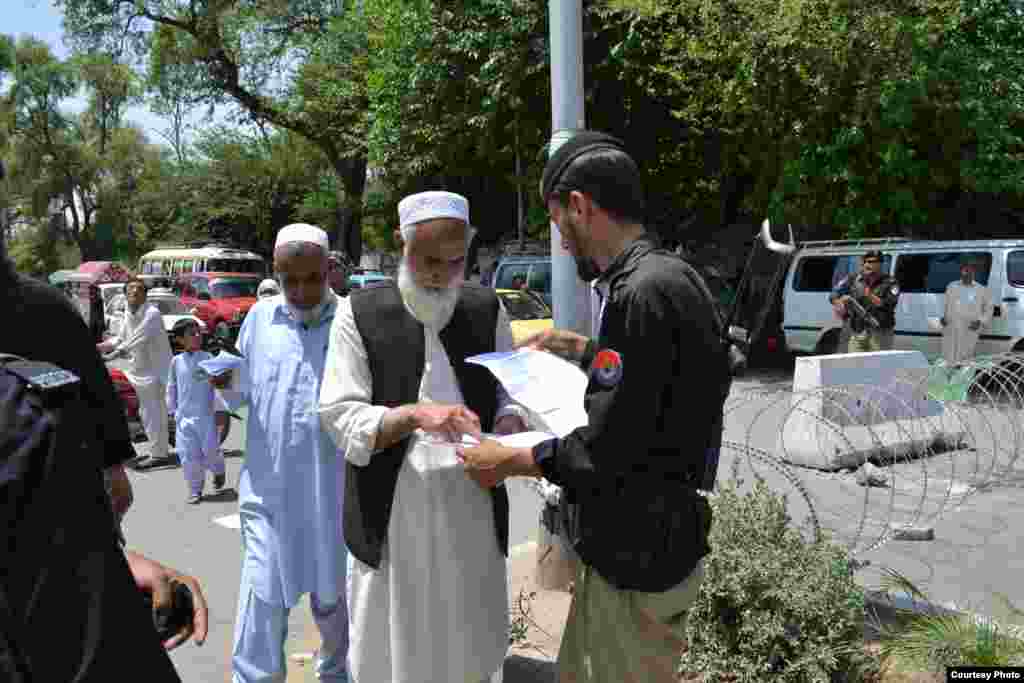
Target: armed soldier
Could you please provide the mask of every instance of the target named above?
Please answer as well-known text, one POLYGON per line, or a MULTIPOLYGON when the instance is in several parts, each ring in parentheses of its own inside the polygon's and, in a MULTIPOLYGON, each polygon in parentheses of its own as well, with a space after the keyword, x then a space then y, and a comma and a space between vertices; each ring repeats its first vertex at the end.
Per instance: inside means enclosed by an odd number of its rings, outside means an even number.
POLYGON ((839 317, 847 321, 850 327, 850 334, 847 351, 851 353, 892 350, 895 324, 895 311, 899 295, 898 283, 890 276, 881 272, 882 255, 881 251, 870 251, 864 254, 861 273, 849 275, 840 281, 829 295, 829 299, 839 317))

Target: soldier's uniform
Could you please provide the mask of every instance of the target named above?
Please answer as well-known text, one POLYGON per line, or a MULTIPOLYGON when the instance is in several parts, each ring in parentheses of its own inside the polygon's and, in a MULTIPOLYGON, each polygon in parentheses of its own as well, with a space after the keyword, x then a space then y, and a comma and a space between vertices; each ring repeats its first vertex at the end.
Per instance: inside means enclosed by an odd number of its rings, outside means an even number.
POLYGON ((880 274, 873 286, 869 286, 863 273, 844 277, 836 286, 829 297, 832 302, 848 294, 879 322, 879 328, 874 328, 864 319, 851 310, 847 311, 847 320, 850 330, 847 352, 867 352, 891 350, 893 346, 895 319, 895 311, 900 291, 897 281, 887 274, 880 274), (873 294, 881 300, 881 305, 875 307, 867 294, 873 294))

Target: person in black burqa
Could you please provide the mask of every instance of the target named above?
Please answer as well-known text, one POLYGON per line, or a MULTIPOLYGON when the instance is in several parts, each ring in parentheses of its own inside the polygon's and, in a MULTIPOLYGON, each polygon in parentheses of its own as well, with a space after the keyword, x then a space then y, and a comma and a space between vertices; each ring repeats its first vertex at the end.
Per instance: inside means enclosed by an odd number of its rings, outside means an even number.
POLYGON ((493 486, 511 476, 542 477, 563 488, 563 529, 580 559, 570 611, 558 658, 560 680, 617 683, 623 681, 676 682, 676 664, 685 644, 686 617, 701 584, 712 514, 703 492, 713 488, 722 436, 723 406, 732 380, 719 318, 703 279, 678 256, 661 248, 644 227, 644 203, 638 168, 618 139, 596 132, 582 132, 562 145, 550 158, 543 173, 541 195, 584 282, 594 281, 604 303, 596 340, 558 329, 544 331, 519 345, 552 352, 579 364, 590 376, 584 400, 589 422, 566 436, 526 448, 509 448, 486 438, 479 446, 459 448, 467 471, 483 486, 493 486))
POLYGON ((83 320, 59 290, 16 274, 0 241, 0 307, 8 324, 0 344, 0 353, 51 363, 79 377, 81 399, 65 409, 57 440, 69 433, 77 438, 64 439, 80 452, 60 453, 55 468, 42 478, 23 482, 24 471, 6 465, 38 457, 27 430, 30 423, 8 410, 0 434, 2 505, 8 552, 13 544, 19 551, 0 553, 0 593, 6 602, 0 636, 0 678, 33 682, 98 683, 140 677, 151 683, 180 681, 166 652, 191 638, 200 645, 207 635, 207 607, 198 581, 132 551, 123 550, 118 539, 114 512, 122 515, 131 503, 131 489, 121 464, 135 456, 121 404, 83 320), (170 604, 172 584, 183 583, 191 590, 195 607, 193 622, 161 645, 142 596, 151 593, 154 611, 162 611, 170 604), (111 481, 115 511, 104 491, 103 470, 111 481), (16 660, 22 662, 20 674, 2 669, 16 660), (57 498, 53 507, 40 510, 39 500, 57 498))

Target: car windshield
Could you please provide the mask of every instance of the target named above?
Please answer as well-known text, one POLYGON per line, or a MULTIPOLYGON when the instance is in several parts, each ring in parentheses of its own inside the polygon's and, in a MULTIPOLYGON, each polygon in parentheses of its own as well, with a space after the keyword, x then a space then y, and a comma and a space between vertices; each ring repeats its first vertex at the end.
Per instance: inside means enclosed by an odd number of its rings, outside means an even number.
POLYGON ((188 310, 177 298, 161 298, 157 299, 150 299, 150 302, 156 306, 162 315, 188 315, 188 310))
POLYGON ((530 294, 517 292, 499 293, 499 295, 511 320, 524 320, 547 319, 552 317, 552 312, 544 303, 530 294))
POLYGON ((210 288, 212 298, 217 299, 250 297, 256 297, 259 281, 256 279, 219 279, 211 282, 210 288))

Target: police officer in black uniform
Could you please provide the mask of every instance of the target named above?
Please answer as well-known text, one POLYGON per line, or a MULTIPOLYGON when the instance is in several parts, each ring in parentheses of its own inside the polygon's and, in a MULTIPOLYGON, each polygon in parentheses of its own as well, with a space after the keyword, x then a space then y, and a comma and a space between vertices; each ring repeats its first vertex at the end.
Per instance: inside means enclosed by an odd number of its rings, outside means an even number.
POLYGON ((892 350, 894 340, 895 312, 900 291, 897 283, 890 275, 880 272, 883 256, 882 251, 874 250, 866 253, 863 258, 861 272, 847 276, 839 281, 829 296, 837 315, 847 321, 850 329, 848 353, 892 350))
POLYGON ((104 490, 104 470, 116 488, 129 487, 115 496, 121 514, 130 502, 130 488, 121 465, 135 455, 121 405, 85 324, 68 300, 57 289, 16 274, 0 239, 0 306, 7 326, 0 340, 0 352, 32 362, 50 364, 77 389, 73 401, 60 396, 51 407, 62 410, 54 441, 62 446, 49 452, 40 431, 39 413, 25 410, 27 398, 11 381, 5 381, 6 392, 0 396, 0 506, 6 543, 0 555, 0 679, 26 683, 66 681, 89 683, 141 678, 152 683, 180 681, 165 651, 193 638, 199 644, 207 637, 207 607, 198 581, 120 546, 110 501, 104 490), (155 627, 173 598, 175 584, 187 585, 195 608, 191 622, 161 644, 155 627), (146 596, 151 597, 154 613, 147 611, 146 596))
POLYGON ((590 376, 585 398, 589 422, 563 438, 543 442, 532 449, 513 449, 485 439, 479 447, 459 449, 468 472, 483 486, 492 486, 509 476, 542 476, 563 489, 563 526, 581 562, 558 664, 565 680, 616 683, 625 680, 676 682, 676 663, 684 645, 686 616, 701 584, 712 514, 703 492, 713 488, 722 436, 723 405, 731 384, 728 348, 723 341, 721 322, 704 281, 679 256, 659 247, 658 240, 644 228, 644 200, 637 166, 617 138, 587 130, 566 141, 549 159, 542 178, 541 195, 584 282, 596 281, 604 304, 597 340, 563 330, 549 330, 524 342, 578 363, 590 376))

